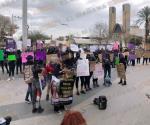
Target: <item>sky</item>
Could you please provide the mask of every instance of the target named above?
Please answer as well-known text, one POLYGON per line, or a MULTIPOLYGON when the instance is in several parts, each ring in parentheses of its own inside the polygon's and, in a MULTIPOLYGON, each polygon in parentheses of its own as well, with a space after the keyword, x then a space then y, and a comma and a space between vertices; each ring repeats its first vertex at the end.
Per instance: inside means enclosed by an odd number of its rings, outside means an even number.
MULTIPOLYGON (((89 36, 92 32, 92 28, 98 23, 103 23, 108 25, 109 17, 108 18, 109 12, 109 7, 114 6, 116 7, 117 13, 117 23, 123 24, 122 23, 122 5, 128 2, 131 6, 131 25, 134 25, 136 20, 137 20, 137 12, 145 6, 150 6, 150 0, 28 0, 28 19, 29 31, 39 30, 40 31, 50 36, 51 34, 55 37, 59 36, 63 36, 73 34, 77 36, 89 36)), ((0 0, 0 14, 11 17, 13 15, 17 17, 22 17, 22 0, 0 0)), ((22 32, 22 19, 20 18, 13 18, 15 25, 16 23, 19 27, 19 28, 14 36, 17 37, 21 36, 22 32)))

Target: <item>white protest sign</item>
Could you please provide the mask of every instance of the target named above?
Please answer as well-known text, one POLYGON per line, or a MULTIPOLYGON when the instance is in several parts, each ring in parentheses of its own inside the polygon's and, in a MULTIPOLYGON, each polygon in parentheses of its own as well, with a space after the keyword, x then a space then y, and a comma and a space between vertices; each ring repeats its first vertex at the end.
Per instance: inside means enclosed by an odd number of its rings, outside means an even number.
POLYGON ((31 39, 28 39, 27 42, 27 46, 31 47, 31 39))
POLYGON ((99 47, 95 45, 91 45, 93 46, 90 46, 90 52, 95 52, 98 48, 99 47))
POLYGON ((100 79, 99 80, 103 77, 104 73, 104 71, 102 67, 102 63, 99 63, 95 65, 95 69, 93 73, 93 77, 96 78, 100 79))
POLYGON ((79 50, 78 46, 74 44, 71 44, 70 47, 71 50, 75 52, 78 52, 79 50))
POLYGON ((81 59, 83 60, 78 60, 77 65, 77 76, 89 76, 89 61, 86 59, 81 59))
POLYGON ((22 41, 16 41, 17 49, 18 50, 22 50, 22 41))
POLYGON ((82 54, 84 52, 83 48, 79 48, 79 49, 81 52, 82 54))
POLYGON ((37 40, 37 43, 42 44, 43 43, 42 40, 37 40))
POLYGON ((51 40, 45 40, 45 44, 50 44, 51 42, 51 40))
POLYGON ((113 45, 107 45, 107 49, 110 51, 112 51, 113 47, 113 45))
POLYGON ((63 45, 62 48, 62 52, 65 52, 67 50, 67 46, 63 45))
POLYGON ((99 48, 100 50, 103 49, 105 50, 105 46, 104 45, 100 45, 99 48))

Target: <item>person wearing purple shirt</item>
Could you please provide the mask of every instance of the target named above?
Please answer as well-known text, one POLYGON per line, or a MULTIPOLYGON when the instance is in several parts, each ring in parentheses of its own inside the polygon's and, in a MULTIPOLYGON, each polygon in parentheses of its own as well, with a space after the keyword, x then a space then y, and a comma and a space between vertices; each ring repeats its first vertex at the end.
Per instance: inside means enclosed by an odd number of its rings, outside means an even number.
POLYGON ((134 51, 131 51, 129 55, 129 58, 132 64, 132 66, 135 66, 135 62, 136 56, 134 51))
POLYGON ((44 65, 46 61, 46 51, 43 49, 40 50, 37 50, 35 53, 35 57, 37 61, 42 62, 40 61, 45 62, 41 64, 44 65))

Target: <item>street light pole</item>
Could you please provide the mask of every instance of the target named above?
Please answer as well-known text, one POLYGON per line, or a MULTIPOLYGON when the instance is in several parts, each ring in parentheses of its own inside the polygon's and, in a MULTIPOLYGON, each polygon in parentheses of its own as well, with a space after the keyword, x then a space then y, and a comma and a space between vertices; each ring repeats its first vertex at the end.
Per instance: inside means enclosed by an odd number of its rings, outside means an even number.
POLYGON ((23 44, 23 48, 26 48, 27 44, 27 43, 28 35, 27 37, 28 33, 27 34, 28 30, 27 19, 27 0, 23 0, 22 13, 22 32, 23 44))

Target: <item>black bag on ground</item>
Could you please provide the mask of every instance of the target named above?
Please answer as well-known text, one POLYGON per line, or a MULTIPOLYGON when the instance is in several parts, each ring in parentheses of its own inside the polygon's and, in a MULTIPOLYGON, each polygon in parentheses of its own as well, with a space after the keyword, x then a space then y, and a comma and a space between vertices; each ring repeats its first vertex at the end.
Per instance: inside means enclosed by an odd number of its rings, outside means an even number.
POLYGON ((106 96, 99 96, 99 98, 95 98, 93 101, 94 104, 99 106, 97 107, 101 110, 105 110, 107 107, 107 100, 106 96))

